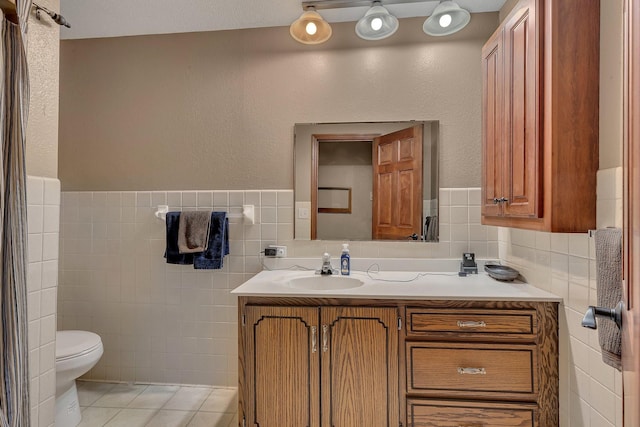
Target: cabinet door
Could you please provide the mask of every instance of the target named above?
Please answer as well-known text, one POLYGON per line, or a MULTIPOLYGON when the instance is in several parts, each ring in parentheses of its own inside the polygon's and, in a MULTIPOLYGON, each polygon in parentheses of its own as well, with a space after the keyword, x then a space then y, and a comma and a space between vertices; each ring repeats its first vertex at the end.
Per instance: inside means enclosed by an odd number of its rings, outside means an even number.
POLYGON ((541 159, 539 127, 539 87, 539 46, 536 22, 536 0, 521 2, 522 8, 506 22, 504 28, 504 43, 505 119, 506 127, 504 157, 502 167, 504 172, 506 192, 503 196, 508 199, 503 205, 503 213, 508 216, 541 217, 541 159))
POLYGON ((365 426, 379 427, 399 425, 398 345, 397 312, 394 308, 346 307, 322 307, 321 311, 322 327, 321 338, 322 356, 322 427, 342 427, 365 426))
POLYGON ((246 306, 245 311, 245 365, 246 379, 245 414, 246 424, 250 426, 271 427, 296 426, 319 427, 319 362, 320 346, 317 329, 319 312, 317 308, 291 307, 246 306))
POLYGON ((503 146, 504 130, 503 107, 504 98, 503 85, 502 38, 504 32, 498 32, 484 45, 482 53, 483 94, 483 194, 482 215, 496 216, 501 213, 500 204, 496 201, 505 195, 503 188, 503 146))

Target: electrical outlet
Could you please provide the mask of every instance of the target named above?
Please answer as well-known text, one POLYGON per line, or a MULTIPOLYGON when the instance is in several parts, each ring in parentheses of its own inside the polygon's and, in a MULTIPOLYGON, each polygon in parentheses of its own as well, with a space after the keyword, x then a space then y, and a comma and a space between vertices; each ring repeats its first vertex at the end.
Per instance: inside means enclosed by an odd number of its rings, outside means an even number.
POLYGON ((287 246, 269 245, 265 250, 265 255, 266 257, 270 257, 283 258, 287 256, 287 246))

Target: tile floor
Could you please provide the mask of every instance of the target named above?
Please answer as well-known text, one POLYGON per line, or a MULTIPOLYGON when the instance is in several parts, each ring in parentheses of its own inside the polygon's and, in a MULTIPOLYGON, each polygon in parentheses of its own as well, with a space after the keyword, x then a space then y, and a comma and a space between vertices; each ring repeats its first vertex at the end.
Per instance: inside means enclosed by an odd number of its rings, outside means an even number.
POLYGON ((82 412, 82 421, 79 427, 139 427, 238 427, 237 414, 237 388, 220 388, 200 386, 154 385, 77 381, 79 399, 82 412))

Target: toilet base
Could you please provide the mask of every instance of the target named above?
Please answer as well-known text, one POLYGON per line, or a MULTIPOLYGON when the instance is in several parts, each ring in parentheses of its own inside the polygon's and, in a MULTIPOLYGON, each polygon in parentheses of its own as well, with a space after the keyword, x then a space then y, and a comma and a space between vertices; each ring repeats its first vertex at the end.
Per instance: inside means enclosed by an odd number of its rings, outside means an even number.
POLYGON ((72 386, 67 391, 63 392, 60 396, 56 396, 55 407, 56 411, 55 418, 55 427, 75 427, 81 422, 81 409, 79 403, 77 390, 75 381, 73 381, 72 386))

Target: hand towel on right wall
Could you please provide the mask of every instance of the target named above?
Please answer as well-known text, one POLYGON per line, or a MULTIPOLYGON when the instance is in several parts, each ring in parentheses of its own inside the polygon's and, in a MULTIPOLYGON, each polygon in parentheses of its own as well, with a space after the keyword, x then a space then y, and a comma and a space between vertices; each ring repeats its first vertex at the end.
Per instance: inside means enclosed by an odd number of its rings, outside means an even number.
MULTIPOLYGON (((615 308, 618 302, 622 300, 622 233, 620 228, 597 229, 595 236, 596 264, 597 294, 597 305, 606 308, 615 308)), ((608 320, 598 322, 599 343, 601 347, 603 362, 621 371, 621 333, 615 322, 608 320)))

